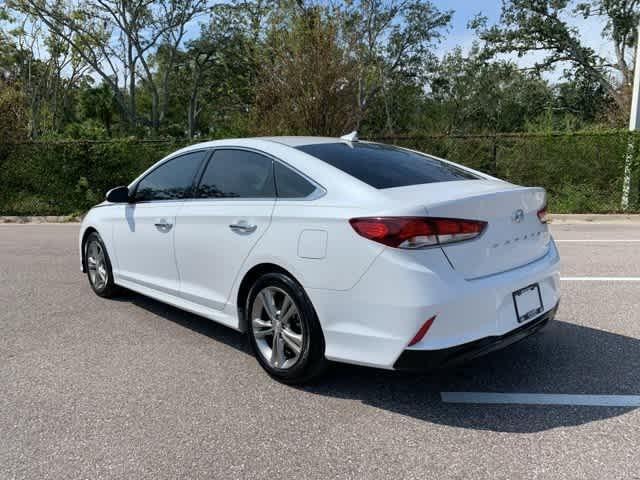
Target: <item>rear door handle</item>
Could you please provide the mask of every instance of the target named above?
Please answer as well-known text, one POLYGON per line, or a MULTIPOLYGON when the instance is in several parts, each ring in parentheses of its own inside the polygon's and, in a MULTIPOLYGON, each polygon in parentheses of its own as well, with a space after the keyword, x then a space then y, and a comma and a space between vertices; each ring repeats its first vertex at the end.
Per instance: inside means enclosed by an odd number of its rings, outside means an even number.
POLYGON ((173 224, 169 222, 165 219, 161 219, 154 223, 154 224, 158 229, 165 232, 170 230, 172 228, 173 224))
POLYGON ((237 233, 251 233, 253 232, 257 229, 257 225, 253 224, 249 224, 245 222, 241 221, 236 224, 232 224, 228 227, 233 231, 237 233))

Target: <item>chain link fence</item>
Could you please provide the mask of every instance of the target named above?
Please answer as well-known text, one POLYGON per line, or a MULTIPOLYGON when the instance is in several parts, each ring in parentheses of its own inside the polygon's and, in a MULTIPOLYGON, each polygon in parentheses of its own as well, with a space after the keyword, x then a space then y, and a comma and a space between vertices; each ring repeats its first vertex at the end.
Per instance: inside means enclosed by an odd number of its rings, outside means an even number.
POLYGON ((59 141, 55 142, 39 141, 0 146, 0 215, 78 215, 103 200, 106 191, 115 186, 127 184, 152 164, 174 150, 184 146, 187 142, 169 141, 114 140, 110 141, 59 141))
MULTIPOLYGON (((606 131, 608 132, 565 134, 536 134, 520 135, 512 134, 485 136, 439 136, 379 137, 374 140, 415 149, 457 162, 519 185, 542 186, 548 191, 550 211, 557 213, 607 213, 619 211, 622 194, 625 163, 625 159, 631 145, 634 152, 639 152, 640 134, 623 131, 606 131)), ((629 211, 636 211, 640 209, 638 198, 639 185, 638 160, 635 156, 632 162, 632 179, 629 211)))
MULTIPOLYGON (((634 152, 640 152, 640 135, 623 131, 608 131, 595 133, 561 134, 513 134, 503 135, 376 137, 371 140, 404 146, 449 159, 517 184, 545 187, 549 194, 549 209, 556 213, 603 213, 620 211, 625 159, 630 143, 634 152)), ((173 140, 151 141, 129 140, 107 141, 43 141, 14 144, 0 144, 0 215, 66 215, 79 214, 102 200, 108 188, 128 183, 146 168, 167 154, 185 145, 185 141, 173 140)), ((638 160, 633 158, 630 211, 640 211, 638 195, 639 187, 638 160)))

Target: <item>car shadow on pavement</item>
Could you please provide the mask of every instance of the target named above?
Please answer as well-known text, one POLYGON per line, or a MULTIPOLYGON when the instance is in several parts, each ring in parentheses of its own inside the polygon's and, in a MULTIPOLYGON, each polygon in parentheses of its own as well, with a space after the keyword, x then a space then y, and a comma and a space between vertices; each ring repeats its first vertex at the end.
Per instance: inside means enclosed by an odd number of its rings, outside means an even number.
POLYGON ((219 341, 242 352, 250 355, 251 353, 246 337, 233 329, 200 316, 193 314, 172 306, 134 292, 128 290, 112 300, 130 303, 136 306, 193 331, 206 336, 214 340, 219 341))
POLYGON ((448 404, 441 401, 440 392, 538 393, 557 394, 640 395, 640 340, 604 331, 556 320, 539 333, 505 349, 477 359, 466 365, 440 372, 424 375, 382 371, 350 366, 334 368, 331 375, 305 390, 318 394, 358 400, 375 407, 433 423, 464 428, 514 433, 531 433, 560 427, 579 425, 620 415, 635 409, 627 407, 552 406, 448 404))
MULTIPOLYGON (((640 395, 640 340, 562 321, 561 311, 559 317, 539 333, 505 349, 474 360, 468 364, 452 369, 426 374, 402 373, 335 363, 327 374, 311 385, 296 388, 299 392, 358 401, 373 407, 433 423, 463 428, 515 433, 527 433, 584 424, 621 415, 634 409, 627 407, 544 406, 447 404, 441 401, 439 392, 544 393, 563 394, 640 395)), ((245 336, 231 329, 140 295, 130 293, 121 298, 177 324, 230 346, 243 353, 250 354, 245 336)))

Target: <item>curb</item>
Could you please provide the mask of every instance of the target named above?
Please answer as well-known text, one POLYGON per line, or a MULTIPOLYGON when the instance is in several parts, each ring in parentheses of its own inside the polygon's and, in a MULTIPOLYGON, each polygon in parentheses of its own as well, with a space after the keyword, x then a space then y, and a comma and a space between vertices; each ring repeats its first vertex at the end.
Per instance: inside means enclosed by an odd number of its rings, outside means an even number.
POLYGON ((59 223, 78 223, 82 220, 82 216, 72 216, 66 215, 68 216, 0 216, 0 224, 36 224, 59 223))
POLYGON ((621 223, 625 224, 640 223, 640 214, 551 214, 550 217, 553 224, 574 223, 621 223))

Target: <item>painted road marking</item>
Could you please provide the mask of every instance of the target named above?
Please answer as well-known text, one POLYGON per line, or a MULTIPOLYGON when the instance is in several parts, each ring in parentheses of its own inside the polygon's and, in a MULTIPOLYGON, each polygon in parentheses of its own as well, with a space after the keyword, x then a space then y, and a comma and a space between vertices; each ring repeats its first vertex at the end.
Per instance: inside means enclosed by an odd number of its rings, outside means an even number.
POLYGON ((582 406, 621 407, 640 407, 640 395, 591 395, 569 394, 541 394, 519 393, 495 393, 473 392, 441 392, 441 398, 444 403, 489 404, 508 404, 531 405, 559 405, 582 406))
POLYGON ((640 277, 600 277, 588 276, 582 277, 575 276, 571 277, 561 277, 561 281, 575 281, 612 282, 640 282, 640 277))

